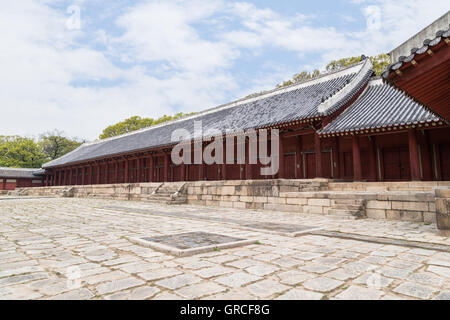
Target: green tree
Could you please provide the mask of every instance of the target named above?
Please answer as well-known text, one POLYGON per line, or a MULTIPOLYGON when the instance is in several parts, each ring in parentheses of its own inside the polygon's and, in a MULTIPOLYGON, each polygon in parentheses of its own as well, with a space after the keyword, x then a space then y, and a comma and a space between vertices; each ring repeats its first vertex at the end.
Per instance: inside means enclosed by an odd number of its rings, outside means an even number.
POLYGON ((185 114, 181 112, 171 116, 165 115, 155 120, 151 118, 142 118, 138 116, 134 116, 123 121, 107 127, 103 131, 99 138, 104 139, 116 136, 134 131, 152 126, 158 124, 177 119, 190 115, 195 114, 194 113, 185 114))
POLYGON ((16 136, 0 136, 0 166, 7 167, 40 168, 46 160, 46 156, 37 143, 33 139, 16 136))
MULTIPOLYGON (((361 61, 361 57, 350 57, 331 61, 326 67, 327 72, 337 71, 343 68, 359 62, 361 61)), ((390 59, 389 55, 385 54, 380 54, 378 55, 369 57, 370 61, 372 62, 373 66, 375 72, 379 77, 382 73, 390 63, 390 59)))
POLYGON ((283 83, 277 85, 277 88, 279 88, 291 85, 307 80, 312 79, 320 75, 321 74, 319 70, 316 69, 312 72, 303 71, 297 74, 295 74, 291 80, 284 81, 283 83))
POLYGON ((39 146, 44 154, 46 155, 49 160, 53 160, 58 158, 75 149, 80 146, 82 142, 75 139, 70 139, 63 136, 63 132, 56 129, 52 131, 50 131, 40 135, 39 146))
MULTIPOLYGON (((361 61, 361 56, 357 57, 349 57, 331 61, 331 62, 326 65, 325 70, 327 72, 331 72, 338 71, 344 68, 357 63, 361 61)), ((319 70, 315 69, 312 73, 305 71, 301 72, 293 76, 293 78, 282 83, 277 85, 277 88, 280 88, 294 84, 307 80, 314 78, 322 74, 319 70)), ((376 75, 381 75, 384 70, 390 63, 390 59, 389 55, 385 54, 380 54, 375 56, 369 57, 373 65, 374 70, 376 75)))

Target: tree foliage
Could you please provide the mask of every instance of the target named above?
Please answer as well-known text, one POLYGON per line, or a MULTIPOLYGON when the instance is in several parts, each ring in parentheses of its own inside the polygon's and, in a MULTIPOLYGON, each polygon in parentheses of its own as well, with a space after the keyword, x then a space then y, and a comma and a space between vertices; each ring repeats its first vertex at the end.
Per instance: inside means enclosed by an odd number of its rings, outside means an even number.
POLYGON ((0 166, 5 167, 32 168, 40 168, 44 163, 62 156, 78 147, 82 142, 75 139, 70 139, 63 136, 63 133, 57 130, 53 130, 53 131, 40 135, 40 139, 36 140, 32 138, 16 136, 0 136, 0 166))
POLYGON ((0 166, 5 167, 40 168, 42 164, 46 161, 46 156, 39 147, 37 143, 33 139, 16 136, 0 136, 0 166))
MULTIPOLYGON (((327 72, 337 71, 348 66, 352 65, 361 61, 361 57, 350 57, 331 61, 326 67, 327 72)), ((379 77, 382 73, 390 63, 390 59, 389 55, 385 54, 378 54, 380 55, 369 57, 369 58, 373 65, 374 71, 379 77)))
MULTIPOLYGON (((337 60, 334 60, 327 64, 325 68, 325 72, 333 72, 338 71, 344 68, 352 65, 361 61, 361 56, 357 57, 349 57, 337 60)), ((295 75, 292 79, 285 81, 282 83, 277 85, 277 88, 279 88, 291 85, 307 80, 314 78, 322 74, 318 69, 311 72, 304 71, 295 75)), ((385 69, 390 63, 390 59, 389 55, 385 54, 378 54, 380 55, 369 57, 372 63, 375 72, 379 77, 385 69)))
POLYGON ((47 132, 41 135, 40 136, 39 145, 41 149, 46 155, 48 159, 53 160, 58 158, 69 152, 71 152, 82 144, 82 142, 75 139, 71 139, 64 137, 62 132, 55 129, 55 130, 47 132))
POLYGON ((185 114, 181 112, 171 116, 165 115, 155 120, 151 118, 143 118, 136 116, 131 117, 113 125, 109 126, 103 130, 102 134, 98 137, 101 139, 104 139, 124 134, 141 129, 145 128, 165 122, 178 119, 196 113, 185 114))

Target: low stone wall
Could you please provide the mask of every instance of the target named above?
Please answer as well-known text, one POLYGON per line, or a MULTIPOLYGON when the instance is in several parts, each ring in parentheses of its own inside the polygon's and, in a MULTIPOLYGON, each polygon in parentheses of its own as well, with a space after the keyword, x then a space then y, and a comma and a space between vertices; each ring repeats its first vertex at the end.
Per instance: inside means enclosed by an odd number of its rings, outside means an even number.
POLYGON ((236 181, 204 181, 180 183, 154 183, 120 184, 76 186, 28 188, 15 190, 22 195, 74 197, 87 197, 108 199, 154 201, 153 195, 161 189, 177 190, 180 186, 184 186, 182 192, 184 201, 189 204, 197 205, 247 209, 271 210, 296 213, 307 213, 325 215, 345 216, 349 217, 397 220, 433 223, 436 221, 436 197, 434 188, 445 188, 450 182, 443 183, 437 182, 400 183, 396 188, 395 183, 351 183, 333 182, 326 179, 316 179, 312 180, 258 180, 236 181))
POLYGON ((329 190, 338 191, 371 191, 375 192, 396 191, 413 191, 434 192, 435 189, 440 188, 450 188, 450 181, 425 181, 403 182, 346 182, 330 181, 329 186, 329 190))
POLYGON ((161 186, 161 183, 143 183, 141 184, 118 184, 96 185, 72 186, 39 187, 35 188, 30 188, 16 189, 17 192, 31 196, 56 196, 67 197, 90 198, 112 199, 123 200, 144 200, 147 196, 152 194, 157 188, 161 186))
POLYGON ((358 218, 365 215, 369 218, 423 222, 435 223, 435 197, 433 192, 419 192, 415 191, 405 192, 374 192, 342 191, 329 191, 327 181, 310 181, 318 191, 303 191, 304 179, 300 185, 296 180, 271 180, 269 181, 219 182, 197 182, 187 187, 187 199, 190 204, 236 208, 272 210, 290 212, 346 216, 346 212, 359 211, 358 218))

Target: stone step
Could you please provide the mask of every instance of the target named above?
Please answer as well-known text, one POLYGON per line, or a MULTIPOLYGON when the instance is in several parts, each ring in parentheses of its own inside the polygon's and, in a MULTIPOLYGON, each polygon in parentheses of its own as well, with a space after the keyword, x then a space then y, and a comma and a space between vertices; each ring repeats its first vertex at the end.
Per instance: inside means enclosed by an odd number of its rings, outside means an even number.
POLYGON ((346 216, 358 218, 362 218, 365 216, 365 212, 363 212, 360 210, 353 210, 335 209, 330 209, 327 211, 327 215, 342 216, 346 216))
POLYGON ((336 204, 332 206, 333 209, 348 210, 359 210, 361 209, 361 205, 357 205, 341 204, 336 204))
POLYGON ((359 206, 363 204, 364 202, 364 200, 358 199, 332 199, 332 203, 333 203, 336 205, 355 205, 359 206))

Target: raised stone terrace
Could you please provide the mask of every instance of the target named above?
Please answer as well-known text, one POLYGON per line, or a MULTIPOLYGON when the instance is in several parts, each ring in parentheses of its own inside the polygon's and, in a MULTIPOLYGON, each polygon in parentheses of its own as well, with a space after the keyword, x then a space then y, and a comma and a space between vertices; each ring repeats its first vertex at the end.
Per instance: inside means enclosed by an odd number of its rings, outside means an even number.
POLYGON ((28 188, 16 190, 12 195, 78 197, 129 200, 137 200, 154 203, 177 204, 188 204, 243 209, 249 209, 272 210, 284 212, 316 214, 351 219, 369 218, 434 223, 436 219, 435 193, 436 189, 450 189, 450 182, 379 182, 375 183, 361 182, 340 182, 324 179, 312 180, 259 180, 237 181, 212 181, 161 183, 151 183, 58 187, 28 188))

